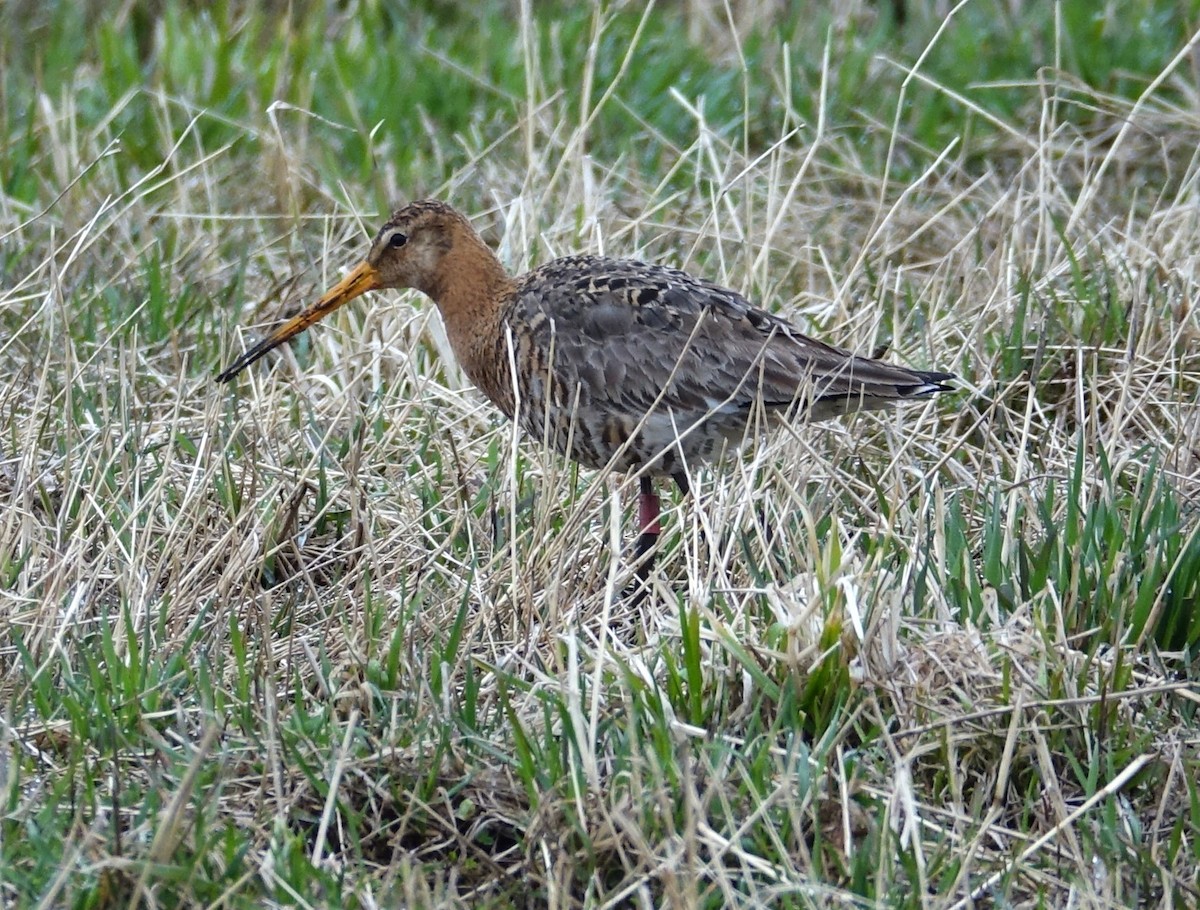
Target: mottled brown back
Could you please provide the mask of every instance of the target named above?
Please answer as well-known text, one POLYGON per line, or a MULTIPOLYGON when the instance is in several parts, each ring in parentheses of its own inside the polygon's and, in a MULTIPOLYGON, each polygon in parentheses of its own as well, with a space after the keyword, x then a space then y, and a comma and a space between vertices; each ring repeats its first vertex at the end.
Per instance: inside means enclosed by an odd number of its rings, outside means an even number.
MULTIPOLYGON (((735 292, 672 269, 629 260, 576 256, 555 260, 519 278, 501 318, 514 342, 520 421, 528 433, 589 466, 604 467, 621 447, 625 450, 613 466, 622 470, 650 465, 653 473, 672 474, 716 455, 728 444, 740 445, 756 415, 817 419, 927 396, 944 389, 950 373, 917 371, 857 356, 805 336, 787 322, 751 304, 735 292)), ((502 393, 496 402, 511 416, 516 404, 502 393)), ((504 338, 497 356, 509 362, 504 338)))

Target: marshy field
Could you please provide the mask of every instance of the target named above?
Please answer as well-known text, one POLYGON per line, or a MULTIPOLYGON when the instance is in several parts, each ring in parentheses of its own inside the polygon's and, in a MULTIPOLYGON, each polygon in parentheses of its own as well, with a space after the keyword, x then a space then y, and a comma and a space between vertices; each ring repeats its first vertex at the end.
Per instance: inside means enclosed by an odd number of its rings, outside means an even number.
POLYGON ((30 2, 0 7, 0 907, 1073 907, 1197 907, 1200 894, 1200 0, 908 0, 834 3, 612 2, 30 2), (783 428, 694 477, 693 495, 666 494, 658 562, 642 602, 628 598, 637 480, 580 468, 518 433, 460 372, 433 304, 416 292, 378 292, 352 303, 225 385, 213 377, 272 326, 310 304, 359 260, 396 203, 430 197, 454 203, 515 274, 570 252, 602 253, 676 266, 734 289, 827 342, 917 368, 954 372, 953 391, 893 410, 783 428))

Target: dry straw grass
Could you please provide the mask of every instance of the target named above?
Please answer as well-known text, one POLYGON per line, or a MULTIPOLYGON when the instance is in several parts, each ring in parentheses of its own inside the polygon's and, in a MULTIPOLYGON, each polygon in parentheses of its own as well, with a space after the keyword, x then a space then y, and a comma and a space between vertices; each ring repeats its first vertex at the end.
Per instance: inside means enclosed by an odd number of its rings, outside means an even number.
MULTIPOLYGON (((880 124, 885 167, 839 123, 809 122, 781 101, 770 147, 747 151, 742 134, 708 122, 698 99, 675 95, 695 127, 664 174, 588 155, 596 110, 565 122, 563 94, 531 75, 522 115, 509 129, 448 138, 409 126, 403 136, 435 159, 457 143, 469 154, 444 184, 424 188, 469 210, 513 271, 578 250, 676 263, 734 287, 839 344, 962 375, 957 393, 901 411, 779 433, 718 470, 701 473, 696 500, 672 500, 654 597, 636 609, 621 598, 630 483, 579 471, 522 439, 465 383, 430 304, 412 293, 347 309, 229 391, 209 377, 261 328, 310 299, 359 253, 384 212, 357 209, 367 194, 318 168, 325 134, 356 128, 281 105, 225 124, 256 151, 210 142, 189 100, 134 88, 121 104, 149 109, 161 133, 162 165, 132 181, 115 131, 82 115, 73 96, 41 97, 31 115, 44 206, 0 198, 5 249, 0 538, 4 580, 0 652, 7 837, 46 804, 55 779, 87 765, 100 807, 66 833, 63 872, 43 898, 69 893, 73 875, 100 876, 108 894, 164 901, 154 869, 206 843, 196 825, 237 824, 247 848, 229 895, 258 886, 278 904, 301 900, 287 858, 303 857, 365 902, 466 906, 526 892, 551 905, 858 905, 857 853, 873 851, 880 900, 901 879, 880 857, 903 856, 908 885, 935 907, 989 903, 1119 906, 1138 885, 1088 846, 1104 824, 1141 830, 1140 847, 1161 864, 1160 895, 1196 896, 1195 845, 1162 859, 1196 789, 1195 691, 1143 640, 1092 641, 1052 589, 1027 599, 984 584, 981 615, 963 619, 960 560, 981 560, 988 522, 1009 550, 1026 541, 1050 480, 1063 487, 1079 468, 1084 509, 1154 468, 1189 505, 1200 487, 1195 312, 1200 276, 1195 150, 1200 133, 1183 54, 1134 104, 1045 71, 1036 118, 994 122, 987 148, 921 148, 895 124, 880 124), (90 722, 37 707, 37 695, 120 678, 140 663, 154 683, 90 722), (1109 736, 1121 739, 1120 755, 1087 793, 1073 764, 1109 736), (169 331, 142 328, 163 298, 189 301, 169 331), (161 793, 153 813, 122 803, 121 791, 161 793), (1124 335, 1093 331, 1107 311, 1126 313, 1124 335), (561 750, 522 760, 520 737, 561 750), (945 534, 958 521, 969 539, 966 557, 945 534), (1086 129, 1063 116, 1067 107, 1093 111, 1086 129), (552 789, 531 793, 526 760, 552 789), (674 673, 688 680, 681 699, 667 697, 674 673), (70 330, 93 313, 96 335, 70 330)), ((404 199, 411 189, 387 169, 390 124, 376 145, 385 192, 404 199)))

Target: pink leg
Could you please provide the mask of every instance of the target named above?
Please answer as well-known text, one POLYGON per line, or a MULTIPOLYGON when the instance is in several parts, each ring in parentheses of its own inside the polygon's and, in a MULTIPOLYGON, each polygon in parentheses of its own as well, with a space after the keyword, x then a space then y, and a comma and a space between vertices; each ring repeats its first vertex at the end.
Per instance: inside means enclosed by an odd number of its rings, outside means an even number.
POLYGON ((659 496, 644 484, 638 499, 638 522, 640 533, 658 536, 661 532, 660 517, 660 505, 659 496))
MULTIPOLYGON (((643 476, 640 481, 638 504, 638 519, 639 531, 634 550, 634 564, 637 581, 625 590, 634 605, 639 604, 649 592, 648 579, 655 561, 655 550, 661 531, 659 497, 655 494, 651 477, 643 476)), ((690 493, 690 485, 686 473, 682 472, 672 475, 682 493, 686 496, 690 493)))
POLYGON ((634 603, 638 603, 646 596, 648 589, 646 582, 653 567, 655 558, 654 549, 661 532, 660 517, 660 504, 658 496, 654 493, 651 479, 643 476, 640 481, 640 489, 638 501, 638 513, 639 533, 635 546, 635 572, 640 583, 632 591, 634 603))

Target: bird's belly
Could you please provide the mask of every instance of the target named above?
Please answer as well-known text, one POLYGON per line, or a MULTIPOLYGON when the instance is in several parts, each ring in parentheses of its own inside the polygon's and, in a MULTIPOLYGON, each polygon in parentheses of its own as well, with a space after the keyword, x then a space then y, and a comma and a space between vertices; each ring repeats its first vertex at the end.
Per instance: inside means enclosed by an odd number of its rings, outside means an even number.
POLYGON ((648 469, 651 474, 672 475, 689 466, 697 466, 740 447, 748 432, 745 413, 653 411, 636 417, 617 413, 594 413, 551 406, 522 409, 520 424, 530 438, 588 467, 619 470, 648 469))

